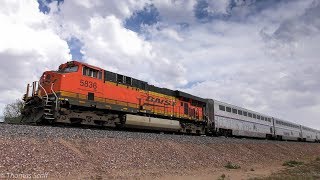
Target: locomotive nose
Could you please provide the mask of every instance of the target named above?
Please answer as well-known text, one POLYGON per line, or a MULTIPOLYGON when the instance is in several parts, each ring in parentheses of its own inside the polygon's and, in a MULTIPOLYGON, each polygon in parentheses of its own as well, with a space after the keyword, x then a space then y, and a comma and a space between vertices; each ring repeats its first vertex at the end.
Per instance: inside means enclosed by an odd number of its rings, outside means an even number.
POLYGON ((49 81, 49 83, 51 79, 51 75, 47 72, 44 72, 41 78, 42 78, 43 81, 49 81))
POLYGON ((50 84, 51 83, 53 78, 55 77, 54 73, 50 71, 47 71, 43 73, 40 79, 40 83, 41 82, 44 84, 50 84))

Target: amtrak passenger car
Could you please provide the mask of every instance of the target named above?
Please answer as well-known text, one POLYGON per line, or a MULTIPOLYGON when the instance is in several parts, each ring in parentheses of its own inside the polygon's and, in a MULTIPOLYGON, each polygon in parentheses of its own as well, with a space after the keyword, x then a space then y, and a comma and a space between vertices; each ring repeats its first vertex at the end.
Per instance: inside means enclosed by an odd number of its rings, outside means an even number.
POLYGON ((302 137, 304 141, 307 141, 312 142, 316 140, 317 142, 319 139, 318 134, 319 132, 317 130, 303 126, 301 126, 302 132, 302 137))
POLYGON ((278 119, 279 118, 274 118, 275 137, 276 138, 279 140, 302 140, 302 137, 301 126, 297 124, 282 120, 278 119))
POLYGON ((218 101, 214 101, 215 129, 218 134, 223 135, 248 136, 246 137, 270 138, 274 137, 274 129, 272 117, 246 109, 236 106, 218 101))

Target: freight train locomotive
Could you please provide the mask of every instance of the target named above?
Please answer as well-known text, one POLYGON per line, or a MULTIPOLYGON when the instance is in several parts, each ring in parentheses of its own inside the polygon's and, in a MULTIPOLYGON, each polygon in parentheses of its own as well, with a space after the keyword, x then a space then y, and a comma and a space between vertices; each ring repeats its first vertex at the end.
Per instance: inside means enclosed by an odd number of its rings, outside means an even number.
POLYGON ((22 113, 22 123, 43 124, 52 124, 57 123, 78 124, 98 126, 151 129, 184 133, 193 134, 215 134, 229 136, 241 136, 267 138, 276 138, 280 140, 293 140, 316 141, 320 141, 320 131, 285 121, 211 99, 205 99, 180 91, 157 87, 140 80, 120 74, 114 73, 88 64, 75 61, 71 61, 61 65, 57 71, 48 71, 44 72, 39 81, 32 82, 32 85, 28 84, 26 93, 24 96, 25 105, 22 113))

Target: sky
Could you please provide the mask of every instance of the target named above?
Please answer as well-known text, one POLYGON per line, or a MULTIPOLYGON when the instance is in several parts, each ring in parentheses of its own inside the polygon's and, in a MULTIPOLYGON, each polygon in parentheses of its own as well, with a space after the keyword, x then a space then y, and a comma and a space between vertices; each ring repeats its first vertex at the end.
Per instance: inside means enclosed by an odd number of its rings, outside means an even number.
POLYGON ((152 0, 46 0, 2 0, 0 4, 0 58, 1 62, 0 71, 0 114, 5 105, 23 96, 27 83, 38 80, 44 70, 56 70, 60 64, 72 59, 88 63, 105 69, 137 78, 158 86, 181 90, 205 98, 211 98, 243 107, 275 117, 315 128, 320 129, 320 44, 320 0, 152 0))

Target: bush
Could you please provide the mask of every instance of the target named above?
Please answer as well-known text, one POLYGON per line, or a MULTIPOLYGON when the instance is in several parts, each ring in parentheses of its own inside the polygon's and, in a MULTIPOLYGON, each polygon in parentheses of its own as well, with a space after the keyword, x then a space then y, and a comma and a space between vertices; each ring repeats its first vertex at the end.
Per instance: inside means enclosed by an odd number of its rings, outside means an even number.
POLYGON ((23 107, 24 104, 22 100, 17 99, 15 102, 8 104, 5 106, 3 114, 4 116, 4 122, 9 123, 19 123, 21 119, 21 114, 23 107))
POLYGON ((237 169, 241 168, 239 165, 233 164, 230 162, 228 162, 224 167, 228 169, 237 169))
POLYGON ((296 166, 305 164, 303 162, 292 160, 288 161, 287 161, 283 163, 283 166, 295 167, 296 166))

